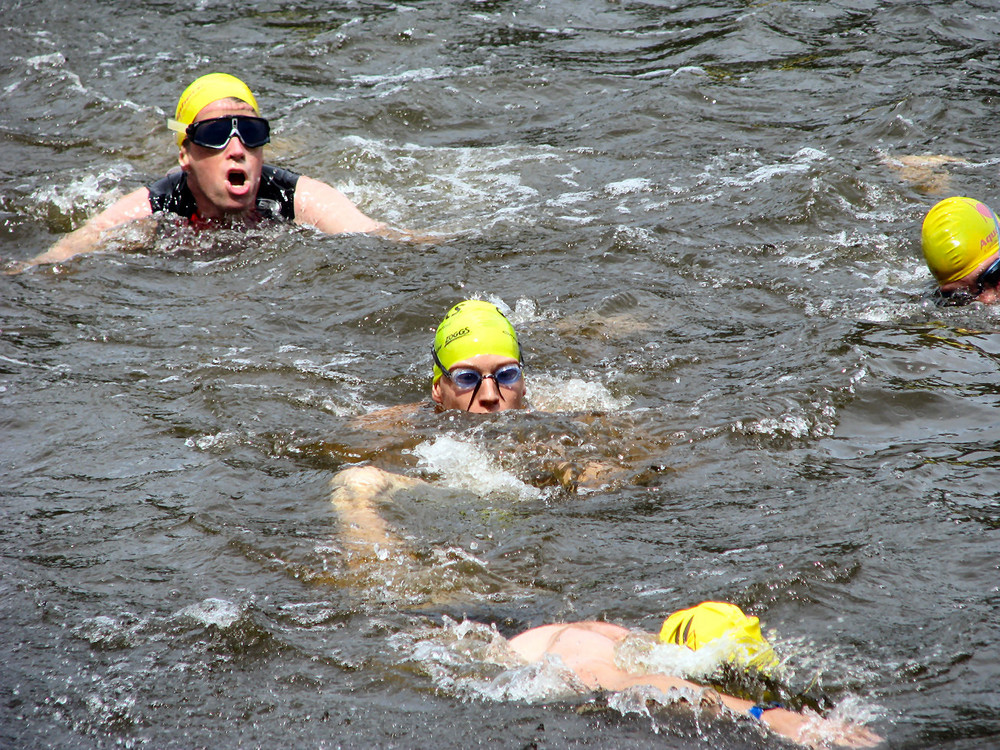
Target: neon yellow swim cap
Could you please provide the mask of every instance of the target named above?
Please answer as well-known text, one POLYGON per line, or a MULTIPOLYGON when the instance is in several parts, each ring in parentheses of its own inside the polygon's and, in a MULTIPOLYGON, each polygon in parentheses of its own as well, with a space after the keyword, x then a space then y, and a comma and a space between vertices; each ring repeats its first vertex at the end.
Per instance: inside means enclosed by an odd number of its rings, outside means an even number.
POLYGON ((659 635, 660 641, 685 646, 695 650, 720 639, 727 641, 727 660, 739 666, 752 667, 766 673, 779 665, 777 657, 768 641, 762 636, 758 617, 747 617, 740 608, 730 603, 710 601, 674 613, 665 620, 659 635))
MULTIPOLYGON (((434 342, 434 349, 441 364, 449 370, 456 363, 474 356, 486 354, 503 355, 521 361, 520 350, 515 329, 495 304, 479 300, 465 300, 452 307, 438 326, 434 342)), ((433 383, 441 377, 442 372, 435 362, 433 383)))
MULTIPOLYGON (((259 113, 258 105, 250 89, 239 79, 226 73, 212 73, 200 77, 190 84, 181 95, 176 108, 175 120, 185 126, 190 125, 199 112, 207 105, 220 99, 235 98, 250 104, 255 113, 259 113)), ((182 131, 177 136, 178 145, 182 145, 186 136, 182 131)))
POLYGON ((937 203, 927 214, 923 222, 921 236, 923 252, 927 265, 941 285, 961 279, 998 251, 998 221, 993 211, 982 202, 968 197, 951 197, 937 203))

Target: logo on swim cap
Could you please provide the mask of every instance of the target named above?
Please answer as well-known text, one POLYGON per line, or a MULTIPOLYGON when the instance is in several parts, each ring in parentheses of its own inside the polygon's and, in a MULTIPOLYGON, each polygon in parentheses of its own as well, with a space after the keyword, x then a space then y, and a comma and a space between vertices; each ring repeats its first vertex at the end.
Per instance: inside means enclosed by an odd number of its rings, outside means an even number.
MULTIPOLYGON (((521 358, 517 336, 511 324, 496 305, 482 300, 466 300, 453 306, 443 318, 437 329, 434 342, 434 350, 443 367, 450 370, 455 363, 480 355, 487 354, 507 356, 520 362, 521 358)), ((441 376, 442 371, 435 362, 433 378, 435 383, 441 376)))
MULTIPOLYGON (((247 103, 259 114, 257 102, 249 88, 244 82, 234 76, 224 73, 212 73, 200 77, 190 84, 181 95, 176 108, 175 120, 183 125, 190 125, 201 110, 213 102, 223 99, 234 98, 247 103)), ((183 145, 185 134, 181 131, 177 136, 178 145, 183 145)))
POLYGON ((922 250, 928 267, 941 285, 950 283, 965 277, 998 251, 998 240, 1000 225, 995 214, 986 204, 968 197, 951 197, 937 203, 927 214, 922 224, 921 235, 922 250))
POLYGON ((448 346, 453 340, 466 335, 470 334, 470 329, 466 327, 448 336, 442 345, 442 348, 448 346))
POLYGON ((659 635, 660 642, 684 646, 696 650, 712 644, 724 650, 726 660, 739 666, 752 667, 766 673, 778 665, 778 660, 770 644, 761 633, 758 618, 745 615, 739 607, 730 603, 709 601, 672 614, 665 620, 659 635))

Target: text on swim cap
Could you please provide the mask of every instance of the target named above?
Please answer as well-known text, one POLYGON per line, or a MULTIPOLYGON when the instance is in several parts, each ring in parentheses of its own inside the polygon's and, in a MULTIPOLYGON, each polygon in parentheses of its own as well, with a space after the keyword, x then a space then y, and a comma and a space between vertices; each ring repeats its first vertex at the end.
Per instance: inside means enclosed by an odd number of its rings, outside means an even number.
POLYGON ((451 334, 447 337, 442 345, 442 349, 447 346, 455 339, 466 335, 470 333, 470 328, 467 326, 451 334))
POLYGON ((996 227, 991 233, 981 240, 980 246, 983 247, 991 244, 997 241, 997 235, 998 233, 996 227))

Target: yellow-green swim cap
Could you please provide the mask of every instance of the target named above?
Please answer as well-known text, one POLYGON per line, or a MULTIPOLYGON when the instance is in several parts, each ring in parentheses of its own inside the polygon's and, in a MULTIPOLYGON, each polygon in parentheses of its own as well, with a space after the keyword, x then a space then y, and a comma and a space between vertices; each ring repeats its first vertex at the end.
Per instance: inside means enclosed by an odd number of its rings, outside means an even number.
POLYGON ((182 145, 186 136, 183 131, 204 107, 219 99, 235 98, 250 104, 255 113, 259 113, 258 105, 250 89, 239 79, 226 73, 212 73, 199 77, 184 90, 177 104, 174 125, 168 121, 168 126, 176 130, 175 124, 182 126, 177 136, 178 145, 182 145))
MULTIPOLYGON (((437 329, 434 342, 434 350, 440 363, 449 370, 456 363, 474 356, 486 354, 503 355, 521 361, 520 350, 515 329, 495 304, 479 300, 465 300, 452 307, 442 320, 437 329)), ((442 372, 435 362, 433 383, 441 377, 442 372)))
POLYGON ((748 617, 738 606, 725 602, 709 601, 674 613, 665 620, 659 635, 660 641, 685 646, 695 651, 709 643, 721 639, 727 641, 727 660, 739 666, 752 667, 766 673, 778 665, 778 660, 771 646, 761 633, 758 617, 748 617))
POLYGON ((968 197, 952 197, 941 201, 931 208, 923 221, 921 237, 923 253, 927 264, 940 285, 947 284, 961 279, 998 251, 998 221, 993 211, 982 202, 968 197))

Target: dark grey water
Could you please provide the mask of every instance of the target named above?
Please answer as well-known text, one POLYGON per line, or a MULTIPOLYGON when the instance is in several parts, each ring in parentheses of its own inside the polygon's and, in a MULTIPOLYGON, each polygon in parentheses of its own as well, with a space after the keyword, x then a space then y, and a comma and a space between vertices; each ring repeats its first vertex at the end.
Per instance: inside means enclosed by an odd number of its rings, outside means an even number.
POLYGON ((1000 746, 1000 501, 1000 309, 934 309, 917 243, 922 213, 945 194, 970 194, 1000 204, 995 177, 1000 11, 990 2, 313 2, 7 2, 0 4, 0 259, 28 259, 110 200, 162 174, 175 160, 163 119, 193 77, 220 68, 245 77, 277 129, 268 160, 341 186, 368 214, 404 227, 449 235, 441 246, 412 246, 290 229, 207 237, 193 257, 168 236, 139 252, 109 251, 0 280, 0 624, 0 745, 7 747, 622 747, 774 747, 743 724, 579 709, 580 700, 524 701, 496 691, 505 668, 483 663, 447 619, 495 623, 504 635, 554 619, 602 618, 652 630, 665 612, 707 598, 729 598, 761 616, 789 667, 785 691, 809 690, 885 735, 893 748, 1000 746), (556 411, 477 421, 426 418, 405 435, 366 432, 350 423, 359 414, 426 396, 431 332, 448 305, 475 294, 509 305, 527 351, 534 399, 556 411), (326 484, 337 469, 362 460, 432 478, 434 491, 403 494, 382 510, 414 554, 359 571, 347 565, 326 484), (558 460, 607 462, 620 472, 597 492, 568 493, 553 485, 550 468, 558 460), (901 158, 931 154, 955 158, 928 172, 903 174, 901 158))

